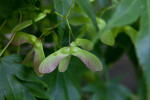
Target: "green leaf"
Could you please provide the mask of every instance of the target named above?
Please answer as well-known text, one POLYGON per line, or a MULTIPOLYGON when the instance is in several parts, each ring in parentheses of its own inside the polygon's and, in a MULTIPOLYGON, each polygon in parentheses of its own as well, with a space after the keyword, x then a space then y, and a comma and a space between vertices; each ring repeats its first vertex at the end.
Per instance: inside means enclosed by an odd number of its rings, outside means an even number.
POLYGON ((70 55, 66 57, 61 60, 58 68, 59 72, 63 72, 67 70, 68 66, 70 61, 71 55, 70 55))
POLYGON ((27 88, 24 86, 24 99, 27 100, 37 100, 32 94, 28 92, 27 88))
POLYGON ((70 46, 80 46, 84 49, 88 51, 92 50, 93 48, 93 44, 90 40, 77 38, 75 41, 70 44, 70 46))
MULTIPOLYGON (((27 20, 29 21, 24 21, 13 28, 11 32, 16 32, 21 30, 31 25, 32 25, 32 20, 27 20)), ((41 13, 35 18, 35 22, 36 22, 46 17, 47 13, 50 13, 52 11, 48 9, 45 10, 41 13)))
POLYGON ((102 68, 102 63, 100 61, 96 56, 91 53, 81 49, 77 47, 71 47, 71 51, 70 51, 72 55, 76 56, 76 57, 80 58, 81 61, 90 69, 94 71, 101 71, 103 67, 102 68))
POLYGON ((106 32, 100 36, 101 41, 106 44, 112 46, 115 44, 115 39, 119 33, 123 32, 127 34, 130 38, 131 39, 133 44, 135 44, 135 43, 137 32, 133 27, 129 26, 121 26, 123 27, 118 27, 111 30, 104 31, 106 32))
POLYGON ((7 56, 1 59, 0 68, 0 93, 4 93, 6 99, 11 100, 25 100, 23 99, 24 97, 24 91, 23 84, 21 83, 22 81, 31 82, 36 82, 43 85, 45 88, 46 84, 43 82, 36 76, 32 70, 18 63, 21 62, 21 58, 19 56, 15 55, 9 55, 11 56, 7 56))
POLYGON ((118 83, 113 82, 105 83, 104 83, 97 81, 91 84, 89 84, 83 88, 83 90, 85 93, 89 93, 93 94, 89 97, 91 97, 90 100, 125 100, 129 99, 132 94, 130 90, 129 90, 124 86, 118 83))
POLYGON ((41 14, 40 12, 36 18, 35 17, 35 22, 36 22, 46 17, 47 15, 48 14, 52 11, 49 9, 45 9, 41 14))
POLYGON ((117 8, 117 9, 113 16, 108 24, 108 25, 110 28, 117 27, 130 24, 136 21, 140 14, 141 8, 141 2, 142 4, 141 0, 131 0, 133 1, 129 0, 122 0, 118 7, 117 8))
POLYGON ((17 62, 21 62, 21 60, 22 60, 20 56, 16 55, 9 55, 11 56, 7 56, 2 58, 2 62, 5 62, 5 66, 7 66, 9 68, 10 65, 11 67, 10 66, 12 73, 13 73, 21 80, 29 82, 38 82, 44 85, 45 86, 47 85, 39 79, 34 72, 34 71, 31 70, 31 69, 24 66, 20 64, 16 63, 17 62), (11 64, 12 62, 12 65, 11 64))
MULTIPOLYGON (((85 26, 87 27, 86 31, 91 39, 93 39, 94 36, 97 35, 98 32, 97 32, 92 24, 93 23, 89 23, 85 26)), ((100 31, 106 26, 106 22, 102 19, 101 18, 97 18, 98 26, 100 30, 100 31)))
MULTIPOLYGON (((2 82, 3 81, 1 77, 0 79, 0 100, 5 100, 3 89, 4 89, 2 82)), ((0 72, 0 78, 2 75, 1 70, 0 72)), ((0 67, 1 69, 1 65, 0 63, 0 67)))
POLYGON ((97 30, 99 29, 97 23, 95 14, 91 4, 90 5, 90 1, 88 0, 76 0, 76 1, 80 7, 91 19, 94 25, 97 30))
POLYGON ((91 22, 89 17, 79 16, 77 16, 72 18, 68 21, 72 24, 72 25, 77 26, 89 23, 91 22))
POLYGON ((149 77, 150 73, 149 75, 150 67, 150 1, 148 0, 144 0, 142 1, 143 3, 142 15, 141 20, 141 25, 139 33, 137 34, 136 45, 136 52, 140 63, 144 72, 144 76, 146 80, 147 90, 147 92, 148 100, 150 100, 150 79, 149 77))
POLYGON ((137 33, 137 31, 133 28, 130 26, 124 26, 123 29, 124 32, 129 36, 132 41, 133 44, 135 44, 137 33))
POLYGON ((37 98, 50 99, 50 97, 48 91, 44 91, 47 90, 40 84, 36 83, 32 83, 24 82, 23 84, 29 93, 33 95, 34 96, 39 97, 37 98), (36 85, 35 86, 35 84, 36 84, 36 85), (39 87, 40 87, 40 88, 39 89, 39 87))
POLYGON ((130 39, 127 35, 127 34, 120 33, 122 34, 118 34, 117 38, 116 36, 116 41, 117 41, 115 45, 116 46, 111 47, 111 46, 106 47, 104 55, 105 59, 105 62, 110 65, 111 64, 115 63, 116 61, 120 59, 120 56, 121 58, 125 51, 128 51, 129 47, 130 49, 131 43, 132 43, 130 39))
POLYGON ((2 64, 0 64, 0 80, 1 78, 0 83, 3 88, 1 91, 1 92, 5 93, 5 97, 9 100, 18 100, 23 99, 23 88, 20 83, 13 74, 12 76, 11 73, 8 73, 7 70, 4 69, 5 65, 4 67, 5 62, 2 66, 2 64))
POLYGON ((70 51, 69 47, 64 47, 59 50, 53 53, 44 59, 40 65, 39 70, 40 73, 47 73, 51 72, 55 69, 62 59, 68 56, 69 54, 69 49, 70 51))
MULTIPOLYGON (((5 100, 3 90, 2 84, 0 84, 0 100, 5 100)), ((0 81, 2 81, 1 78, 0 81)))
POLYGON ((111 30, 106 30, 108 31, 104 31, 106 32, 100 36, 100 40, 104 43, 108 45, 113 46, 115 43, 115 39, 111 30))
POLYGON ((51 84, 51 92, 50 90, 51 95, 51 99, 54 100, 80 100, 81 98, 81 97, 80 93, 76 84, 77 83, 74 79, 73 74, 72 76, 71 72, 68 72, 68 69, 67 71, 63 73, 59 73, 58 71, 55 71, 50 74, 49 75, 47 78, 50 79, 50 80, 48 84, 51 84))
POLYGON ((25 7, 26 3, 24 0, 10 0, 4 1, 6 0, 0 0, 0 10, 1 8, 0 13, 0 17, 2 17, 7 19, 11 17, 14 13, 20 9, 25 7))
MULTIPOLYGON (((63 16, 65 16, 67 13, 72 2, 72 0, 54 0, 54 4, 56 12, 57 12, 63 16)), ((58 27, 58 31, 59 41, 59 45, 60 45, 63 38, 65 26, 66 25, 66 21, 62 22, 58 27)), ((59 16, 57 16, 57 20, 58 22, 62 20, 63 18, 59 16)))
MULTIPOLYGON (((118 7, 117 8, 117 9, 113 16, 108 23, 108 25, 93 38, 93 42, 96 42, 102 34, 105 34, 105 32, 112 29, 113 28, 122 26, 130 24, 137 20, 137 19, 139 16, 141 11, 141 7, 142 1, 140 0, 131 0, 133 1, 129 0, 122 0, 118 7)), ((108 45, 110 44, 108 43, 107 43, 108 45)))
POLYGON ((31 25, 32 24, 32 20, 26 20, 28 21, 24 21, 19 24, 13 28, 11 32, 16 32, 21 30, 31 25))

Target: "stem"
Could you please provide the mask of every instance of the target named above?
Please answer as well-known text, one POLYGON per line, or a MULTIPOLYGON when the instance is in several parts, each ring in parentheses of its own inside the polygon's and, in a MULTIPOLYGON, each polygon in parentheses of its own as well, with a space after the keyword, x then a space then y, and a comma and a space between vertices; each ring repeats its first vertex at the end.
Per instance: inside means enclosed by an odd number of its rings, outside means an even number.
POLYGON ((31 50, 27 55, 23 61, 23 64, 25 64, 29 63, 30 59, 31 60, 33 56, 32 54, 34 53, 34 48, 31 49, 31 50))
MULTIPOLYGON (((68 25, 69 30, 71 33, 74 40, 75 40, 72 30, 69 23, 68 19, 66 17, 66 21, 68 25)), ((54 13, 61 17, 64 17, 62 15, 56 12, 54 13)))
MULTIPOLYGON (((22 19, 22 14, 20 10, 19 15, 20 15, 19 20, 19 25, 21 23, 22 19)), ((17 53, 19 56, 21 46, 18 46, 17 53)))
POLYGON ((54 12, 55 14, 63 18, 64 16, 56 12, 54 12))
MULTIPOLYGON (((60 21, 54 26, 47 29, 46 30, 48 31, 59 26, 66 18, 67 20, 67 18, 69 15, 73 5, 75 1, 76 0, 73 0, 69 8, 69 9, 66 14, 61 21, 60 21)), ((45 33, 45 32, 39 37, 41 38, 45 33)), ((59 14, 55 12, 55 14, 58 14, 59 16, 63 16, 59 14)))
POLYGON ((4 21, 0 27, 0 30, 3 28, 6 23, 6 20, 4 20, 4 21))
MULTIPOLYGON (((76 0, 73 0, 69 9, 66 15, 64 16, 63 16, 60 14, 56 12, 54 13, 57 14, 59 16, 63 17, 63 19, 54 26, 47 29, 46 30, 46 31, 42 33, 42 35, 38 38, 41 39, 46 32, 52 30, 52 29, 57 27, 66 19, 67 19, 68 16, 70 12, 75 1, 76 0)), ((70 25, 69 24, 69 26, 70 26, 70 25)), ((73 38, 74 38, 74 37, 73 36, 73 38)), ((70 42, 69 41, 69 43, 70 43, 70 42)), ((31 51, 32 53, 32 50, 31 51)))
POLYGON ((106 8, 103 8, 105 9, 101 12, 100 17, 102 17, 106 11, 114 8, 118 5, 116 4, 113 5, 106 8))
POLYGON ((69 45, 70 43, 70 35, 72 35, 72 36, 75 41, 75 38, 73 34, 72 30, 69 23, 68 19, 66 19, 69 30, 69 45), (72 34, 70 34, 70 33, 71 33, 72 34))
MULTIPOLYGON (((16 31, 14 34, 12 31, 13 35, 11 37, 10 41, 8 43, 5 47, 0 54, 0 58, 2 55, 8 47, 13 40, 16 34, 16 31)), ((22 18, 22 14, 20 12, 19 24, 21 22, 22 18)), ((6 19, 1 26, 0 29, 1 30, 6 23, 6 19)), ((19 47, 18 51, 19 51, 20 47, 19 47)), ((18 53, 20 52, 16 52, 18 53)))
POLYGON ((22 13, 20 11, 19 15, 20 13, 19 23, 21 23, 22 17, 22 13))
POLYGON ((19 56, 21 46, 18 46, 17 53, 19 56))
POLYGON ((13 35, 11 37, 10 41, 8 43, 5 47, 0 54, 0 58, 2 55, 10 44, 14 38, 16 34, 17 33, 13 33, 13 35))
POLYGON ((43 32, 41 36, 38 38, 41 39, 46 32, 51 30, 52 29, 54 28, 52 28, 43 32))
POLYGON ((66 19, 69 30, 69 48, 70 46, 70 39, 71 35, 70 35, 72 31, 68 21, 68 19, 66 19))

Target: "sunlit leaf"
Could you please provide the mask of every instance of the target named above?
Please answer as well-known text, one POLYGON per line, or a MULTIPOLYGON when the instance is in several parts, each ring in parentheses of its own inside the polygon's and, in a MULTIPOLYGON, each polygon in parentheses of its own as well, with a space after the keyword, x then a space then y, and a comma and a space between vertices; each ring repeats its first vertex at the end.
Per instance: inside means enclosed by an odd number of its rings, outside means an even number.
POLYGON ((59 72, 63 72, 67 70, 68 66, 70 61, 71 55, 70 55, 66 57, 61 60, 58 68, 59 72))
POLYGON ((48 73, 53 71, 57 66, 60 62, 61 60, 69 55, 69 50, 71 50, 67 47, 64 47, 59 50, 53 53, 44 59, 40 65, 39 70, 40 73, 48 73))
POLYGON ((102 69, 102 65, 100 61, 96 56, 91 53, 81 49, 77 47, 71 47, 71 54, 79 58, 80 58, 81 62, 82 60, 84 64, 90 69, 94 71, 101 71, 102 69))

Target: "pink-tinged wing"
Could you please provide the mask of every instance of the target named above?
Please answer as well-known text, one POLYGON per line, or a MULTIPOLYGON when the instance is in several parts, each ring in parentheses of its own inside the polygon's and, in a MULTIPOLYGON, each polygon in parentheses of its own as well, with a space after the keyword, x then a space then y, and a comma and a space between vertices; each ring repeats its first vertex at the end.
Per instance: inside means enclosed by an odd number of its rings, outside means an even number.
POLYGON ((94 71, 101 71, 102 69, 102 65, 100 61, 96 56, 91 53, 81 49, 77 47, 71 47, 71 54, 79 58, 80 58, 81 61, 90 69, 94 71))
POLYGON ((39 77, 42 77, 43 75, 43 73, 40 73, 39 70, 39 66, 44 59, 45 59, 45 55, 43 50, 43 46, 41 42, 39 41, 38 40, 36 44, 39 46, 34 47, 35 54, 34 55, 34 70, 39 77))
POLYGON ((18 46, 24 43, 29 43, 34 44, 37 40, 38 39, 34 36, 23 32, 17 32, 12 42, 12 44, 18 46))
POLYGON ((70 61, 71 55, 68 56, 62 59, 60 63, 58 68, 59 72, 63 72, 67 70, 68 66, 70 61))
POLYGON ((57 66, 63 58, 67 57, 69 54, 69 52, 68 47, 63 47, 65 48, 62 48, 59 50, 50 55, 46 58, 44 59, 40 65, 39 70, 40 73, 49 73, 53 71, 57 66))
POLYGON ((84 39, 77 38, 79 39, 75 39, 77 40, 73 42, 72 41, 71 46, 79 46, 83 48, 85 50, 89 51, 93 49, 93 44, 90 40, 84 39))

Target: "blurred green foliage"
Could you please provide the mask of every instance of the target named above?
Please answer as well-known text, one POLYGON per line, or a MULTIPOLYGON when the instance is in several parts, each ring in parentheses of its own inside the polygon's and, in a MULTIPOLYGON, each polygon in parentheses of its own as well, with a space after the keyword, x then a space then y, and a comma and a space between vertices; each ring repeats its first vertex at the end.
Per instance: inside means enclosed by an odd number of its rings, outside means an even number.
POLYGON ((41 78, 38 77, 33 70, 33 55, 28 54, 33 47, 29 44, 25 44, 18 47, 11 44, 8 47, 0 58, 0 100, 74 100, 150 100, 150 80, 149 76, 150 66, 150 0, 76 0, 74 4, 71 5, 73 0, 0 0, 0 54, 9 41, 12 34, 18 31, 24 32, 40 37, 39 39, 43 43, 45 56, 47 56, 54 52, 62 47, 69 45, 69 40, 73 41, 75 39, 69 37, 70 28, 69 30, 66 20, 64 20, 56 27, 55 27, 64 17, 67 13, 70 7, 72 7, 70 14, 69 12, 68 20, 75 38, 84 38, 93 41, 94 48, 91 52, 97 56, 102 62, 104 68, 102 72, 94 72, 89 70, 78 58, 74 57, 71 58, 67 71, 63 73, 58 72, 58 69, 50 73, 46 74, 41 78), (133 93, 130 89, 120 83, 120 76, 112 79, 109 78, 109 68, 123 56, 125 53, 130 59, 134 66, 134 71, 135 71, 138 84, 137 91, 133 93), (22 63, 27 54, 29 58, 28 58, 26 63, 22 63), (57 11, 60 15, 56 14, 57 11))

